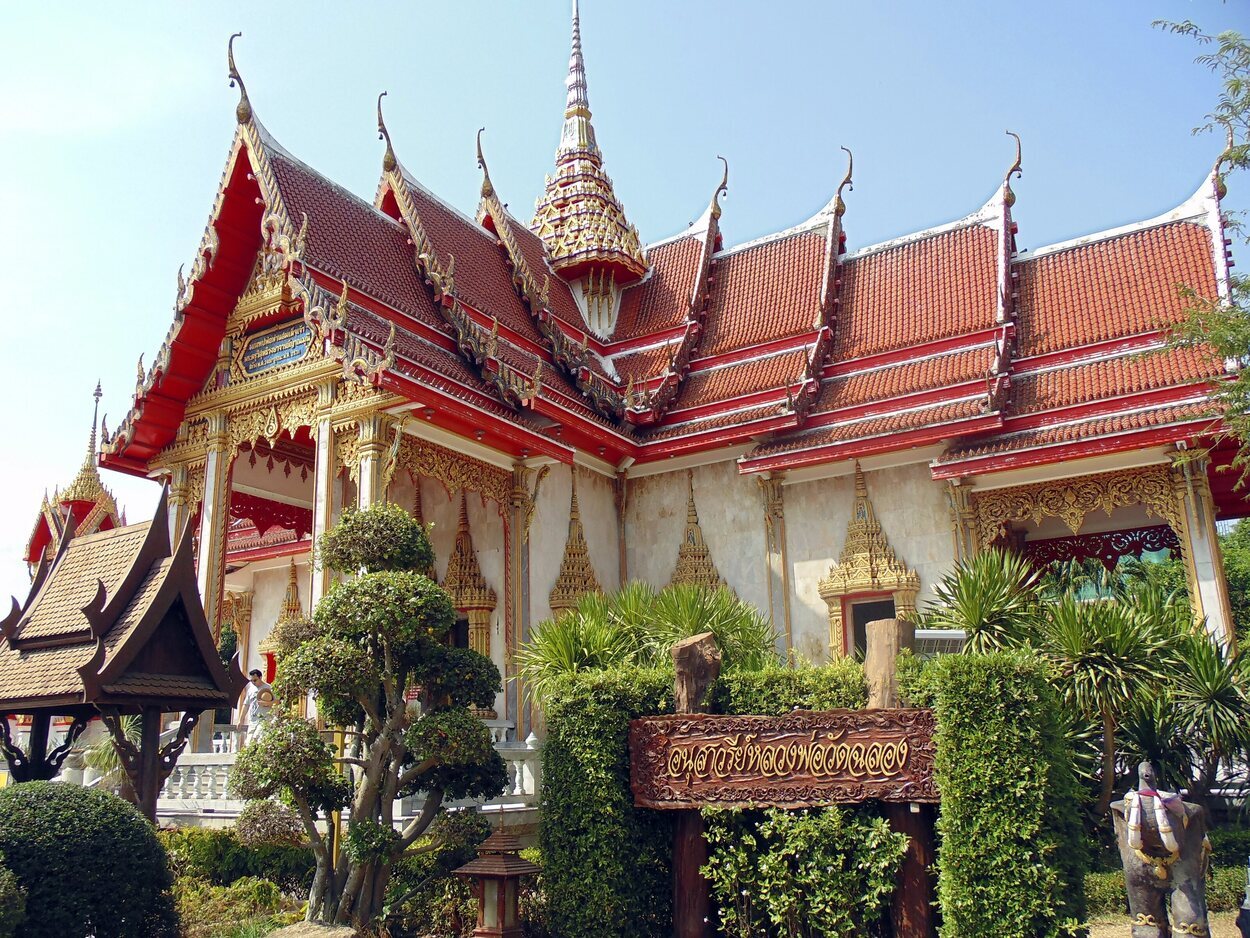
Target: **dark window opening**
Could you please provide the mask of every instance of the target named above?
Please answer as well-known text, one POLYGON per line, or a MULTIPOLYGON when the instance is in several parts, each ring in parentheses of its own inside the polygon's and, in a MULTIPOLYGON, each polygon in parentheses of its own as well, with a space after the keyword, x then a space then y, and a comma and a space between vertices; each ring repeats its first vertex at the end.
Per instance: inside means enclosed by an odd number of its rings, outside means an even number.
POLYGON ((852 647, 851 651, 856 658, 862 660, 866 653, 866 625, 872 621, 895 618, 895 606, 892 598, 852 601, 850 609, 852 647))
POLYGON ((467 618, 458 618, 455 623, 449 634, 449 641, 450 647, 466 649, 469 648, 469 623, 467 618))

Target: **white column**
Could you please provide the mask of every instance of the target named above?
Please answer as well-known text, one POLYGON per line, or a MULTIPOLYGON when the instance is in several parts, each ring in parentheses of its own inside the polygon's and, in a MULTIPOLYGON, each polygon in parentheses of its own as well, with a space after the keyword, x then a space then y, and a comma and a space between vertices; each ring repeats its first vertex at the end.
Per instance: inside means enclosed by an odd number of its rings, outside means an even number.
POLYGON ((1226 582, 1208 479, 1205 460, 1193 460, 1181 464, 1178 468, 1183 475, 1184 493, 1183 503, 1185 509, 1194 578, 1197 593, 1194 604, 1196 612, 1205 616, 1208 631, 1220 644, 1230 645, 1233 641, 1233 629, 1226 582))
POLYGON ((387 493, 382 490, 382 464, 386 454, 385 432, 388 428, 389 422, 384 414, 376 413, 360 418, 359 424, 359 439, 358 450, 359 468, 357 492, 358 496, 358 508, 365 509, 378 502, 385 500, 387 493))
POLYGON ((226 536, 229 524, 229 500, 230 474, 233 454, 229 452, 229 439, 227 431, 227 418, 223 412, 209 415, 204 491, 201 513, 199 554, 197 560, 197 582, 207 620, 215 635, 218 633, 226 536))
MULTIPOLYGON (((330 408, 334 400, 336 381, 328 381, 318 386, 318 414, 313 431, 315 444, 314 501, 312 535, 314 546, 333 523, 333 488, 337 475, 334 456, 334 435, 331 422, 330 408)), ((313 610, 329 588, 330 576, 329 571, 314 569, 310 565, 311 577, 309 610, 313 610)))

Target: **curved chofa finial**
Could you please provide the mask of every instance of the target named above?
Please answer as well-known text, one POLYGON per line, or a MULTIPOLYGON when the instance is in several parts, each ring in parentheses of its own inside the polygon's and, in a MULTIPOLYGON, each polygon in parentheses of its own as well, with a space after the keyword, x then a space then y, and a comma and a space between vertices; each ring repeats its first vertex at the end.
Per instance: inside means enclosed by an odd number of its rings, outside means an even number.
POLYGON ((1020 136, 1007 129, 1006 134, 1013 137, 1016 143, 1016 152, 1014 161, 1004 177, 1004 198, 1008 206, 1014 205, 1015 196, 1010 183, 1013 176, 1018 178, 1022 176, 1022 148, 1020 136))
POLYGON ((713 218, 718 219, 721 217, 721 208, 719 203, 719 199, 722 195, 727 194, 729 169, 727 159, 719 155, 716 157, 724 164, 722 180, 713 194, 711 205, 711 214, 713 218))
POLYGON ((853 156, 852 151, 848 148, 843 146, 839 147, 848 155, 848 166, 844 177, 837 188, 834 199, 835 205, 834 214, 839 217, 845 214, 846 206, 842 196, 843 188, 853 191, 853 183, 852 179, 853 167, 853 156))
POLYGON ((488 168, 482 147, 482 135, 486 128, 482 127, 477 131, 476 140, 476 149, 477 163, 483 174, 483 179, 481 189, 481 197, 486 198, 493 194, 493 185, 490 179, 488 168))
POLYGON ((388 92, 384 91, 379 94, 377 101, 377 117, 379 140, 385 140, 386 148, 383 160, 383 166, 384 172, 393 172, 397 167, 397 161, 389 133, 384 122, 382 110, 382 98, 386 96, 388 92))
POLYGON ((240 92, 240 99, 236 107, 236 117, 240 124, 249 122, 252 118, 253 113, 244 83, 236 65, 233 53, 233 41, 243 35, 240 31, 232 34, 228 42, 228 71, 230 82, 230 87, 235 87, 236 82, 240 92))
POLYGON ((1231 160, 1236 142, 1233 128, 1231 123, 1225 123, 1226 137, 1226 147, 1218 156, 1213 168, 1213 173, 1217 198, 1222 199, 1226 196, 1227 190, 1221 170, 1224 163, 1231 160))

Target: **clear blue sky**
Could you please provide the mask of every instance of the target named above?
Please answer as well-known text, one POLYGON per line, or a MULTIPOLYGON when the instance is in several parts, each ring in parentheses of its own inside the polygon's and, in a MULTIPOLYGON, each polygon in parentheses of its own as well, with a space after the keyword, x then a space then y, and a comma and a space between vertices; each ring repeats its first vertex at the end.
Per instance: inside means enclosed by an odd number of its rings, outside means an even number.
MULTIPOLYGON (((103 379, 105 408, 114 427, 129 405, 139 353, 150 361, 170 323, 178 265, 191 261, 214 197, 233 129, 236 94, 225 82, 225 38, 239 29, 238 60, 258 116, 285 147, 336 181, 371 199, 381 167, 372 106, 379 90, 389 90, 387 118, 400 157, 426 184, 466 211, 474 211, 480 178, 474 163, 473 133, 482 124, 496 187, 523 218, 542 186, 558 138, 568 51, 568 5, 562 0, 461 0, 453 3, 274 3, 7 3, 0 13, 0 314, 4 327, 4 452, 0 462, 0 596, 27 588, 22 551, 44 489, 69 482, 82 458, 96 378, 103 379)), ((1194 44, 1150 28, 1153 18, 1192 19, 1209 31, 1250 28, 1245 1, 859 2, 816 0, 582 0, 583 35, 596 128, 617 188, 645 241, 669 236, 698 216, 719 176, 718 153, 732 168, 722 227, 730 244, 795 224, 823 205, 844 171, 839 144, 854 148, 857 169, 846 222, 852 249, 962 216, 986 201, 1013 155, 1007 127, 1023 136, 1025 176, 1016 186, 1021 247, 1032 247, 1155 215, 1178 204, 1197 187, 1221 147, 1216 139, 1189 135, 1217 97, 1217 81, 1193 62, 1194 44)), ((107 480, 134 521, 150 514, 156 486, 107 473, 107 480)), ((1250 206, 1250 181, 1234 180, 1228 206, 1250 206)))

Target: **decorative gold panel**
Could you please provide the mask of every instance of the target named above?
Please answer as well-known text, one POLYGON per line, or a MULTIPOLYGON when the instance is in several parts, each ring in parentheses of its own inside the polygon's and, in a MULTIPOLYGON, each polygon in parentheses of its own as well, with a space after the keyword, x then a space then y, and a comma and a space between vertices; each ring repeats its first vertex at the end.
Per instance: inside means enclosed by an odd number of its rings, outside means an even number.
POLYGON ((572 488, 568 534, 558 577, 550 594, 550 607, 553 615, 557 616, 573 608, 581 596, 587 593, 597 593, 602 591, 592 564, 581 521, 577 493, 577 469, 572 467, 572 488))
POLYGON ((672 584, 692 583, 714 589, 726 586, 714 563, 700 527, 694 496, 692 471, 687 470, 688 489, 687 518, 683 539, 679 549, 675 571, 670 582, 672 584))

